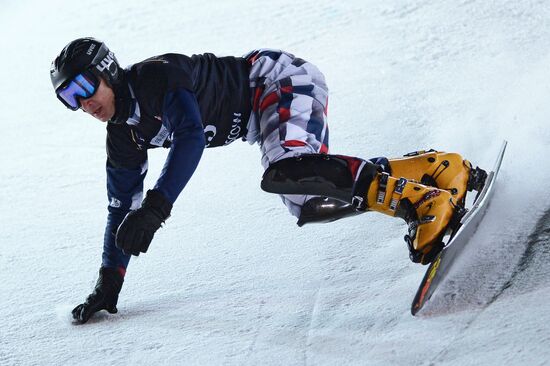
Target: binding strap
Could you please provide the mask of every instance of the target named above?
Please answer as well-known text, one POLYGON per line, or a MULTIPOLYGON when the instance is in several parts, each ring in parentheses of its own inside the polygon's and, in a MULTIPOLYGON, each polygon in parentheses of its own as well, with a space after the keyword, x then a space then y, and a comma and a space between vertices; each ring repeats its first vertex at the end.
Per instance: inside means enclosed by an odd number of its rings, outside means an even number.
POLYGON ((390 204, 390 210, 395 211, 401 198, 404 188, 408 181, 406 178, 400 178, 397 183, 394 190, 390 204))

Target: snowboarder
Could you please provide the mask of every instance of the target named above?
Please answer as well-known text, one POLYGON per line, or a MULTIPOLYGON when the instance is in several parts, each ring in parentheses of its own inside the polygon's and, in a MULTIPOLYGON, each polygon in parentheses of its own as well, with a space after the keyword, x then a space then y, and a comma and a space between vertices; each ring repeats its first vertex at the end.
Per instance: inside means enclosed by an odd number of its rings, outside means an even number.
POLYGON ((173 204, 193 174, 205 147, 225 146, 239 139, 260 145, 265 172, 262 184, 264 190, 280 193, 283 201, 301 226, 307 223, 332 221, 369 210, 404 218, 410 226, 406 238, 413 261, 427 263, 442 248, 438 241, 454 214, 454 206, 462 202, 467 190, 478 189, 483 183, 483 171, 473 167, 459 155, 430 151, 395 160, 380 158, 368 160, 338 155, 328 155, 329 137, 327 122, 328 89, 322 73, 312 64, 284 51, 263 49, 253 51, 243 57, 217 57, 212 54, 187 56, 173 53, 152 57, 123 69, 104 43, 93 38, 81 38, 70 42, 52 62, 50 75, 57 98, 72 111, 80 109, 106 124, 108 212, 99 278, 93 292, 72 311, 73 319, 83 324, 96 312, 104 309, 114 314, 130 257, 147 251, 155 233, 170 215, 173 204), (147 169, 147 150, 156 146, 170 149, 162 171, 153 189, 148 190, 143 200, 143 182, 147 169))

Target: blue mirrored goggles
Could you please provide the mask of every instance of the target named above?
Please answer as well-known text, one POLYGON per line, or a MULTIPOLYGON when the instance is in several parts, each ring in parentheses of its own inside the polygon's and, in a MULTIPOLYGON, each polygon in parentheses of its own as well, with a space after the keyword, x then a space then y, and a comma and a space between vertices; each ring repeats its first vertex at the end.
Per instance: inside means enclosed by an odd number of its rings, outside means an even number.
POLYGON ((99 87, 100 82, 97 76, 90 71, 86 71, 80 74, 79 74, 70 81, 61 87, 56 92, 57 96, 63 103, 66 107, 74 111, 78 110, 81 106, 80 97, 85 99, 93 96, 99 87))

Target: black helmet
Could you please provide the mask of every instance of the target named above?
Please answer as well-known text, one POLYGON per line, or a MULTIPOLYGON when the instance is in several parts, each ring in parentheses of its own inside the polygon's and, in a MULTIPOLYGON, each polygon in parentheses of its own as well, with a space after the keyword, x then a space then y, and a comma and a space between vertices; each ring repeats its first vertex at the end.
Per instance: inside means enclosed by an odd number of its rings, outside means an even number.
POLYGON ((97 75, 102 77, 109 83, 111 87, 117 87, 123 77, 123 72, 114 55, 102 41, 89 37, 77 39, 67 44, 51 64, 50 74, 53 87, 56 92, 59 88, 82 72, 88 70, 97 75))

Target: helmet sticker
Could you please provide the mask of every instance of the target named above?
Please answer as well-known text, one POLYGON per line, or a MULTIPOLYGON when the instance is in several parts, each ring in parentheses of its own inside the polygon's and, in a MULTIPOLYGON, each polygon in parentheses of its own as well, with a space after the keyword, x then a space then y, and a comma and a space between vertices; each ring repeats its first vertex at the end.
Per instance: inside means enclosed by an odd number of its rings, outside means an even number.
POLYGON ((86 53, 87 55, 91 55, 96 46, 94 43, 92 43, 86 53))

